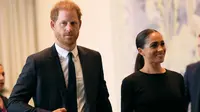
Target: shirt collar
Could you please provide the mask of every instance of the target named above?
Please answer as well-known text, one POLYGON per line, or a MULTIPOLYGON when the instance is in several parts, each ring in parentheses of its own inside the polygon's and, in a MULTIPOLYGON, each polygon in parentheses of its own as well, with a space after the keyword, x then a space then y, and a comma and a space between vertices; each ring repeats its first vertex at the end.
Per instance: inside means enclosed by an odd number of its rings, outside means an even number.
POLYGON ((67 58, 65 57, 67 57, 69 52, 71 52, 73 55, 75 59, 78 55, 78 53, 77 44, 75 47, 72 51, 68 51, 62 48, 55 43, 55 46, 56 50, 60 56, 67 58))

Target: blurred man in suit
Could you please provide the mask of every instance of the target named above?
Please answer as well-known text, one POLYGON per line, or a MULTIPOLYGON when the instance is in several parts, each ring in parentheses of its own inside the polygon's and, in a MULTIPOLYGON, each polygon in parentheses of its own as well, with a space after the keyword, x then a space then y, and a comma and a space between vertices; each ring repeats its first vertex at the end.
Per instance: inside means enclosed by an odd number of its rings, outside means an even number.
POLYGON ((112 112, 111 104, 108 98, 109 96, 103 72, 102 61, 100 53, 96 51, 83 47, 77 45, 76 41, 79 35, 79 31, 81 26, 81 12, 79 6, 73 2, 68 0, 58 2, 51 11, 51 20, 50 24, 53 31, 55 35, 55 44, 51 47, 44 50, 38 53, 32 55, 28 57, 25 65, 10 96, 8 104, 8 112, 51 112, 93 112, 112 112), (35 107, 28 105, 28 102, 32 96, 33 97, 35 107))
MULTIPOLYGON (((191 104, 191 112, 200 112, 200 61, 193 63, 187 66, 186 69, 185 76, 184 74, 185 83, 187 90, 187 104, 188 106, 190 102, 191 104)), ((200 57, 200 34, 197 39, 198 39, 198 51, 200 57)))

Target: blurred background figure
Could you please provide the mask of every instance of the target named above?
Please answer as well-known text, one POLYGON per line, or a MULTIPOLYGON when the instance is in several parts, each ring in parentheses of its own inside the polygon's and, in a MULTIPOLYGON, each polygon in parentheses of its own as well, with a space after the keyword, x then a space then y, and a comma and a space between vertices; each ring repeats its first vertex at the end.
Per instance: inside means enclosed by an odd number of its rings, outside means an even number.
POLYGON ((2 64, 0 64, 0 111, 2 112, 6 112, 6 108, 8 100, 4 95, 3 97, 3 93, 5 92, 4 83, 5 85, 5 74, 2 64))
MULTIPOLYGON (((184 76, 186 88, 187 88, 188 102, 188 106, 190 102, 191 104, 191 110, 189 107, 188 111, 195 112, 199 112, 200 110, 200 105, 199 107, 200 102, 199 97, 200 99, 200 80, 199 82, 200 76, 200 61, 197 61, 197 62, 190 64, 186 67, 186 71, 184 76)), ((200 55, 200 35, 199 33, 197 40, 198 44, 197 43, 198 52, 199 57, 200 55)))

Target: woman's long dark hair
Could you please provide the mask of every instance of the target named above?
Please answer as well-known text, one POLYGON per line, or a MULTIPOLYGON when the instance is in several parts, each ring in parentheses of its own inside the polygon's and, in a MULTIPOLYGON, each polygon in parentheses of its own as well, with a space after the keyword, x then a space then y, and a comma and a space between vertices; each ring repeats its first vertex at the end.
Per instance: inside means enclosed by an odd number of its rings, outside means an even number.
MULTIPOLYGON (((159 32, 153 29, 146 29, 142 31, 137 35, 136 40, 136 44, 137 50, 139 48, 143 49, 145 44, 146 44, 146 40, 149 35, 154 32, 159 32)), ((143 69, 144 64, 144 60, 143 56, 138 53, 136 58, 135 65, 135 71, 139 71, 142 67, 143 69)))

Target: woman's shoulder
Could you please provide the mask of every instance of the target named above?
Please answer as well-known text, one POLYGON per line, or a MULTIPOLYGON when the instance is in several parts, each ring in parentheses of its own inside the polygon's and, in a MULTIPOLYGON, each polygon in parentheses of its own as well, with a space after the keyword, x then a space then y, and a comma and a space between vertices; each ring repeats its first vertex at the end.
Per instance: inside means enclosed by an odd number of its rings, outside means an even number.
POLYGON ((179 73, 175 71, 166 69, 166 73, 168 76, 175 77, 183 78, 182 74, 179 73))
POLYGON ((177 72, 172 70, 166 69, 166 73, 171 74, 177 75, 181 75, 181 74, 177 72))
POLYGON ((134 72, 124 78, 123 81, 130 81, 137 80, 141 75, 142 77, 142 73, 139 71, 135 71, 137 72, 134 72))
POLYGON ((136 72, 132 73, 124 78, 122 81, 122 82, 121 86, 122 90, 128 90, 134 87, 134 86, 138 81, 139 79, 137 78, 141 75, 140 74, 139 72, 136 72))

